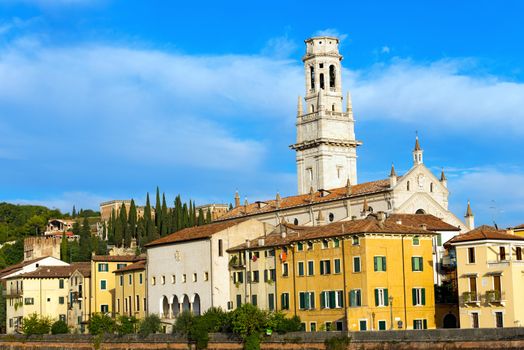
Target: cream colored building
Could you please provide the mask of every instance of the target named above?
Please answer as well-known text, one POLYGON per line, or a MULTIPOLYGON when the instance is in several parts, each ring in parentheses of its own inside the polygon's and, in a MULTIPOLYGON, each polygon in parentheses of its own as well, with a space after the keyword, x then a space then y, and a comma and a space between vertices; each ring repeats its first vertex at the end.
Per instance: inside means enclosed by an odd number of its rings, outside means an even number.
POLYGON ((75 265, 75 270, 71 275, 69 279, 68 316, 68 324, 72 330, 84 333, 87 331, 87 324, 90 318, 91 304, 91 265, 90 261, 85 263, 80 263, 75 265))
POLYGON ((460 328, 468 328, 519 327, 524 325, 524 259, 523 255, 524 245, 524 237, 508 233, 489 226, 482 226, 467 233, 456 236, 445 244, 451 246, 452 255, 456 255, 459 302, 460 328))
POLYGON ((146 286, 146 261, 144 259, 138 261, 118 270, 114 271, 115 279, 115 299, 116 297, 115 313, 118 315, 133 316, 139 319, 145 317, 147 309, 146 286))

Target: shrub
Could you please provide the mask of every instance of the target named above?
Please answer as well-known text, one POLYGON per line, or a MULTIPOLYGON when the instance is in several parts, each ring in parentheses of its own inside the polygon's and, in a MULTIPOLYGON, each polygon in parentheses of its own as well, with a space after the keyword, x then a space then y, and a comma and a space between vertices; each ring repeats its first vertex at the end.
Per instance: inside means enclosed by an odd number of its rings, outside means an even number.
POLYGON ((40 335, 49 334, 51 327, 51 320, 47 317, 40 317, 38 314, 34 313, 23 319, 22 330, 24 334, 29 335, 37 334, 40 335))
POLYGON ((158 315, 154 314, 152 314, 147 316, 140 322, 139 327, 139 335, 143 337, 147 337, 148 335, 156 333, 160 331, 161 329, 161 321, 158 315))
POLYGON ((228 318, 226 317, 227 313, 220 308, 212 307, 205 312, 202 316, 203 322, 205 322, 205 326, 208 331, 213 333, 216 332, 223 332, 227 328, 227 324, 228 318))
POLYGON ((104 314, 98 313, 93 313, 89 321, 88 327, 90 334, 95 335, 106 333, 114 333, 115 329, 115 321, 110 317, 104 314))
POLYGON ((244 350, 260 350, 260 336, 258 333, 254 333, 247 336, 244 342, 244 350))
POLYGON ((190 333, 194 318, 193 314, 189 311, 186 310, 179 314, 177 318, 173 327, 173 334, 175 334, 180 335, 184 337, 189 338, 190 333))
POLYGON ((194 341, 197 349, 203 349, 207 348, 209 337, 208 321, 202 316, 197 316, 193 318, 188 337, 189 340, 194 341))
POLYGON ((54 322, 51 327, 51 333, 54 334, 65 334, 69 333, 69 329, 66 322, 62 320, 57 320, 59 321, 54 322))
POLYGON ((346 350, 352 338, 345 335, 341 335, 343 336, 337 336, 329 338, 325 340, 325 344, 326 350, 346 350))
POLYGON ((286 318, 284 314, 280 312, 276 312, 271 314, 268 322, 268 326, 274 331, 280 334, 283 334, 289 332, 297 332, 302 330, 302 326, 300 318, 298 316, 294 316, 291 318, 286 318))
MULTIPOLYGON (((269 324, 269 318, 267 313, 250 304, 245 304, 231 312, 231 327, 233 332, 241 337, 246 342, 248 337, 261 334, 269 324)), ((253 341, 250 337, 251 341, 253 341)))
POLYGON ((131 334, 136 332, 136 326, 138 322, 138 320, 133 316, 130 317, 121 315, 120 317, 119 315, 116 325, 116 330, 119 335, 131 334))

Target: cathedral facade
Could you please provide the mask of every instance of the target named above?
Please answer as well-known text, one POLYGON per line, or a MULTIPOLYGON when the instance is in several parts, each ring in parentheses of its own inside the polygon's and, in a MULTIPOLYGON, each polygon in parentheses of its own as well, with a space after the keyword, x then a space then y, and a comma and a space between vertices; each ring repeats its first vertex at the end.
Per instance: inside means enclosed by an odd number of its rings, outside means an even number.
POLYGON ((349 92, 344 101, 341 77, 341 56, 338 49, 339 40, 334 37, 322 36, 306 40, 306 53, 303 58, 305 74, 305 99, 299 97, 296 123, 297 131, 296 143, 290 146, 296 152, 298 195, 281 198, 278 192, 273 199, 252 203, 240 203, 240 196, 236 194, 234 208, 216 220, 220 221, 244 218, 254 218, 276 226, 283 220, 296 225, 314 226, 336 221, 358 219, 379 211, 390 214, 430 214, 459 229, 463 232, 473 229, 473 215, 469 209, 463 222, 448 209, 449 192, 444 171, 437 177, 424 165, 423 150, 417 136, 412 154, 413 166, 404 174, 399 176, 392 165, 387 177, 379 180, 363 183, 357 183, 357 148, 361 143, 355 136, 352 106, 349 92))

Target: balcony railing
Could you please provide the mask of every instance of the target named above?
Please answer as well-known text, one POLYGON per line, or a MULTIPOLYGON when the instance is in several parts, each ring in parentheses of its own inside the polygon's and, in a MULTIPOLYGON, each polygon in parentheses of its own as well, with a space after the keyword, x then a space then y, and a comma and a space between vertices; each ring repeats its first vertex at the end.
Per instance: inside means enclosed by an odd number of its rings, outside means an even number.
POLYGON ((504 293, 498 290, 487 290, 485 294, 485 299, 488 304, 502 304, 504 301, 504 293))
POLYGON ((477 292, 472 291, 470 292, 464 292, 462 295, 462 301, 467 304, 476 304, 480 303, 479 296, 477 292))
POLYGON ((23 290, 21 289, 8 289, 2 291, 3 296, 7 298, 14 298, 21 297, 23 294, 23 290))

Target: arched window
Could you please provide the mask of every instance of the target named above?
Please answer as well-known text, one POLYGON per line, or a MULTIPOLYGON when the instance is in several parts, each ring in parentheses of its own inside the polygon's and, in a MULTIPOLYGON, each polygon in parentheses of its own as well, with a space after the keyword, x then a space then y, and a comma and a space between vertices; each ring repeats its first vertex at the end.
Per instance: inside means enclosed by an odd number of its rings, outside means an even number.
POLYGON ((410 191, 410 181, 407 181, 407 187, 406 185, 407 191, 410 191))
POLYGON ((335 104, 332 104, 332 111, 335 111, 335 104))
POLYGON ((329 84, 330 88, 334 88, 335 86, 335 67, 334 65, 330 65, 329 70, 329 77, 330 79, 329 84))
POLYGON ((433 192, 433 183, 430 183, 430 192, 433 192))
POLYGON ((329 213, 329 221, 332 222, 334 221, 334 214, 333 213, 329 213))
POLYGON ((313 104, 310 106, 310 111, 311 113, 315 112, 315 108, 313 104))
POLYGON ((315 74, 314 67, 312 66, 310 66, 310 82, 311 84, 310 89, 315 89, 315 74))
POLYGON ((298 219, 296 217, 294 220, 294 225, 298 225, 299 223, 298 219))
POLYGON ((373 213, 373 209, 374 210, 370 205, 368 208, 369 213, 373 213))
POLYGON ((319 79, 320 77, 320 88, 323 89, 325 88, 324 83, 324 75, 325 74, 321 73, 319 79))
POLYGON ((419 209, 414 213, 417 214, 426 214, 425 210, 421 209, 419 209))

